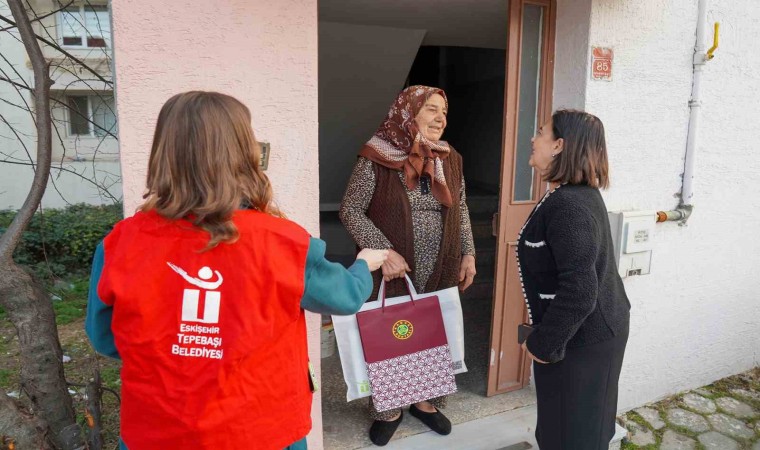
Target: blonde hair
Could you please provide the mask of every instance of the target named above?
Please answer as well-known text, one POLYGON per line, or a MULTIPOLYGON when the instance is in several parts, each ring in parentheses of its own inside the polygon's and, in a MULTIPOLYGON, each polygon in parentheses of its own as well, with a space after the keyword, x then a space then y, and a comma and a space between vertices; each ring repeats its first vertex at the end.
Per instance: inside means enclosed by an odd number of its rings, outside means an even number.
POLYGON ((239 208, 251 208, 277 216, 283 216, 272 203, 272 190, 270 181, 260 168, 261 149, 256 140, 251 125, 251 114, 247 107, 233 97, 215 92, 192 91, 175 95, 166 102, 159 113, 150 156, 147 178, 147 193, 142 197, 146 200, 139 210, 146 211, 153 210, 169 220, 186 219, 210 234, 210 240, 204 250, 209 250, 222 242, 233 243, 240 234, 232 221, 232 214, 239 208))

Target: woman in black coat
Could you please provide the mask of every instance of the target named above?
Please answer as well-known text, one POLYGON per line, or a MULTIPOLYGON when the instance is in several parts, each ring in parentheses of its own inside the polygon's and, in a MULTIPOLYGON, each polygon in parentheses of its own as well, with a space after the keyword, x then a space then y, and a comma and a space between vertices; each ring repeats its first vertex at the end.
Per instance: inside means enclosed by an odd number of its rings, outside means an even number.
POLYGON ((561 110, 554 113, 551 120, 542 126, 532 141, 530 164, 550 186, 546 194, 533 211, 520 232, 517 250, 521 282, 531 321, 530 334, 522 344, 535 363, 533 367, 537 394, 538 420, 535 437, 542 450, 580 450, 607 449, 615 430, 618 383, 628 336, 630 305, 616 267, 607 211, 599 189, 608 186, 608 163, 603 124, 597 117, 581 111, 561 110))

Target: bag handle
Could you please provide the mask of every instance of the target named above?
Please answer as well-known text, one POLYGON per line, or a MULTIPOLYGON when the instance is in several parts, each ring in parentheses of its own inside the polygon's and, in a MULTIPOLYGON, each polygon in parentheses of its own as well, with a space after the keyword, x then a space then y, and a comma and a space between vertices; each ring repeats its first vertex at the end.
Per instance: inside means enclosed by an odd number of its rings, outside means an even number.
MULTIPOLYGON (((384 312, 386 296, 386 283, 383 278, 380 285, 378 295, 378 300, 381 300, 381 308, 383 314, 384 312)), ((411 300, 414 305, 414 295, 418 295, 409 276, 405 273, 405 283, 411 300)))

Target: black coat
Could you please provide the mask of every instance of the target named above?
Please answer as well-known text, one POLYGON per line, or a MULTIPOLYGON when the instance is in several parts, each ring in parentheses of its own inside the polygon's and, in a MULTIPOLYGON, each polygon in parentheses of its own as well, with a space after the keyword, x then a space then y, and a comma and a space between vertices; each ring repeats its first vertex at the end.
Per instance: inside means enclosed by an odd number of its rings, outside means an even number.
POLYGON ((531 353, 537 358, 547 362, 554 362, 564 359, 565 349, 598 343, 612 338, 628 328, 630 305, 615 264, 609 220, 604 202, 598 189, 583 185, 566 184, 553 191, 539 203, 520 234, 517 249, 520 276, 534 329, 526 344, 531 353))

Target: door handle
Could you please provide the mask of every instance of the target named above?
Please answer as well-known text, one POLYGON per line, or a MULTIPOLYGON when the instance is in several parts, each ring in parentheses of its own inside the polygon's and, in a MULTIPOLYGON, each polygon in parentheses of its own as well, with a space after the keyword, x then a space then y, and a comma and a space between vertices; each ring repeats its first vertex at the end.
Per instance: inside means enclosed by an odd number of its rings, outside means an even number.
POLYGON ((492 219, 492 236, 496 237, 498 236, 499 226, 499 213, 498 211, 493 214, 492 219))

